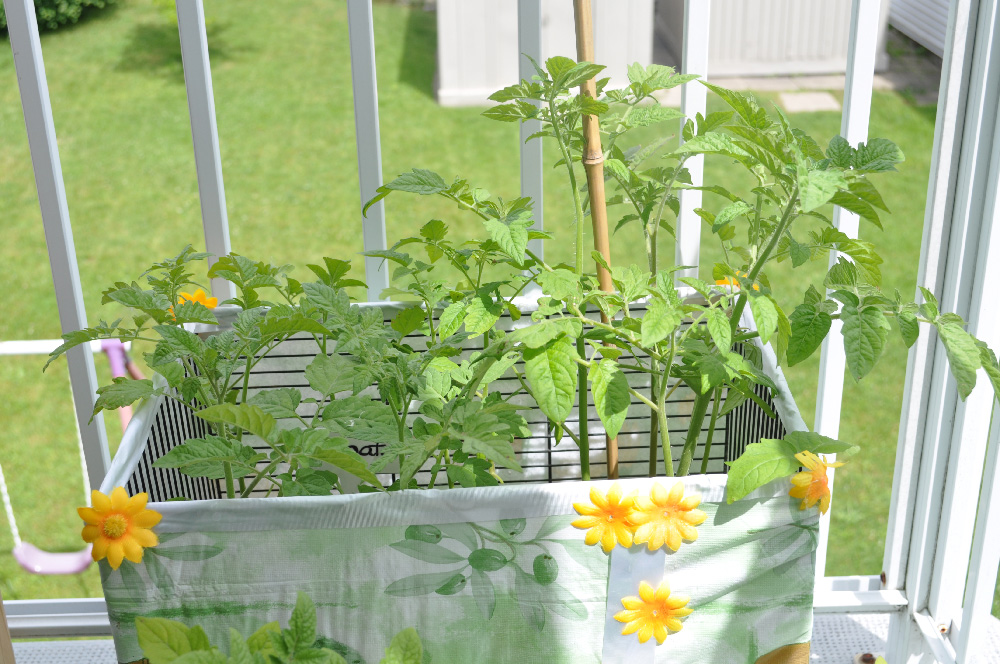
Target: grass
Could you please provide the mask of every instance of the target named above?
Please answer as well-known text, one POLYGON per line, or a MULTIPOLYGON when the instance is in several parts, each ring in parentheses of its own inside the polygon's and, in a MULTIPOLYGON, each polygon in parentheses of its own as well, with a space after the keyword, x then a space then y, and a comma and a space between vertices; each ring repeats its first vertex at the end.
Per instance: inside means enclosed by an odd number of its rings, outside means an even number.
MULTIPOLYGON (((350 258, 362 251, 345 5, 312 0, 293 3, 209 3, 214 85, 233 250, 277 263, 307 264, 327 255, 350 258)), ((184 243, 201 244, 200 214, 176 26, 147 0, 128 0, 42 39, 49 84, 89 321, 112 315, 99 307, 101 289, 112 281, 132 279, 150 262, 176 253, 184 243)), ((386 4, 374 5, 383 168, 386 178, 418 166, 457 176, 510 198, 518 193, 517 128, 483 119, 479 109, 445 109, 434 103, 435 15, 386 4)), ((72 508, 82 499, 65 364, 57 364, 42 377, 40 357, 0 359, 0 419, 6 426, 0 453, 24 539, 53 551, 79 548, 79 522, 72 508)), ((828 574, 876 574, 880 572, 905 363, 902 343, 891 344, 877 373, 858 385, 847 379, 840 437, 861 443, 865 451, 838 476, 828 574)), ((0 297, 0 339, 56 338, 59 326, 11 55, 0 49, 0 197, 5 203, 6 242, 1 249, 7 285, 0 297)), ((894 138, 908 155, 901 172, 880 183, 893 215, 886 218, 884 233, 865 226, 861 232, 883 250, 885 287, 908 295, 914 291, 934 121, 934 107, 915 107, 899 94, 875 92, 870 134, 894 138)), ((100 595, 96 570, 71 578, 28 576, 6 555, 0 557, 0 576, 7 599, 100 595)), ((412 233, 429 218, 444 218, 456 233, 478 233, 477 224, 436 201, 401 197, 386 201, 389 242, 412 233)), ((572 259, 571 203, 558 171, 546 174, 545 224, 561 238, 549 245, 546 256, 556 261, 572 259)), ((817 357, 787 372, 807 423, 815 410, 817 357)), ((822 263, 790 273, 781 265, 770 276, 794 284, 782 304, 790 311, 809 283, 819 283, 822 263)), ((839 113, 795 114, 793 121, 823 142, 839 131, 839 113)), ((614 240, 616 262, 642 260, 641 242, 625 229, 614 240)), ((733 177, 728 165, 709 162, 706 178, 728 183, 733 177)), ((120 438, 115 417, 106 419, 113 448, 120 438)), ((704 237, 703 265, 711 267, 712 237, 704 237)), ((10 547, 10 535, 0 528, 0 549, 10 547)))

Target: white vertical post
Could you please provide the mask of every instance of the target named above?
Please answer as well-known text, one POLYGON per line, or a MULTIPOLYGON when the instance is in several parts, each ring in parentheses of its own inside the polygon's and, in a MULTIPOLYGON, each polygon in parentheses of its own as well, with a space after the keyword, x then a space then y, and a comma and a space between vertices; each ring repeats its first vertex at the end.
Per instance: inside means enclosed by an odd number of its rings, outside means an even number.
MULTIPOLYGON (((543 141, 536 139, 527 143, 527 138, 541 129, 541 121, 531 120, 520 124, 520 186, 521 196, 531 198, 534 202, 534 224, 532 228, 539 231, 544 229, 543 216, 543 141)), ((537 62, 541 62, 542 45, 541 28, 542 21, 541 0, 518 0, 518 23, 519 79, 529 80, 537 73, 526 56, 530 56, 537 62)), ((544 258, 542 240, 530 240, 527 247, 540 258, 544 258)))
MULTIPOLYGON (((705 80, 708 76, 710 19, 711 0, 685 0, 682 54, 682 74, 699 74, 705 80)), ((678 271, 674 277, 697 277, 700 258, 700 238, 702 221, 693 211, 702 205, 702 192, 698 190, 681 190, 679 196, 680 211, 676 231, 675 264, 688 266, 692 269, 678 271)), ((681 111, 693 121, 697 113, 706 114, 707 98, 707 89, 695 81, 682 86, 681 111)), ((701 186, 703 182, 704 155, 696 155, 685 162, 694 186, 701 186)))
MULTIPOLYGON (((207 251, 217 257, 229 254, 231 250, 218 134, 203 5, 202 0, 176 0, 178 27, 199 189, 199 195, 203 226, 207 251)), ((236 296, 234 285, 222 278, 215 278, 211 285, 212 294, 222 301, 236 296)), ((217 258, 210 258, 211 265, 217 258)))
MULTIPOLYGON (((347 0, 354 109, 361 206, 377 194, 377 189, 383 184, 382 178, 374 38, 371 0, 347 0)), ((385 225, 384 204, 380 201, 368 210, 367 217, 362 217, 363 245, 366 251, 383 249, 387 248, 385 225)), ((388 266, 383 259, 365 256, 365 270, 369 301, 380 301, 382 291, 389 286, 388 266)))
MULTIPOLYGON (((852 146, 867 140, 878 38, 880 0, 853 0, 841 133, 852 146)), ((822 346, 814 431, 829 437, 838 438, 839 431, 846 359, 839 320, 835 320, 822 346)), ((821 517, 816 570, 817 582, 825 576, 830 517, 829 512, 821 517)), ((836 206, 834 213, 833 223, 840 231, 853 238, 858 237, 859 217, 836 206)), ((839 254, 831 251, 830 265, 836 264, 839 254)), ((835 472, 830 470, 830 485, 832 490, 835 472)))
MULTIPOLYGON (((919 382, 908 377, 906 409, 903 414, 886 555, 888 583, 904 587, 910 603, 906 613, 891 618, 886 652, 888 661, 914 664, 934 661, 923 653, 939 625, 947 631, 951 646, 975 637, 963 616, 972 615, 973 627, 982 598, 961 610, 966 584, 982 584, 984 577, 969 559, 983 564, 993 555, 985 546, 977 555, 973 532, 989 532, 989 513, 979 515, 988 523, 977 526, 969 495, 980 487, 989 417, 993 410, 988 388, 981 384, 965 404, 959 401, 944 350, 937 344, 911 350, 911 363, 924 373, 919 382), (912 395, 916 388, 927 394, 923 405, 912 395), (916 482, 903 474, 916 467, 920 471, 916 482)), ((968 319, 970 331, 996 347, 995 298, 989 298, 989 279, 998 255, 992 225, 997 221, 1000 174, 1000 137, 998 130, 1000 91, 1000 54, 995 46, 1000 24, 997 0, 960 0, 951 6, 929 199, 921 261, 920 282, 938 293, 942 311, 952 311, 968 319)), ((995 490, 986 482, 979 497, 995 490)))
MULTIPOLYGON (((43 224, 62 331, 66 333, 87 327, 86 316, 53 119, 34 8, 33 0, 4 0, 9 36, 13 53, 43 224)), ((96 395, 97 385, 92 354, 88 345, 84 344, 69 351, 67 357, 76 418, 86 459, 90 484, 94 489, 100 486, 108 469, 110 458, 102 414, 98 413, 91 421, 96 395)))

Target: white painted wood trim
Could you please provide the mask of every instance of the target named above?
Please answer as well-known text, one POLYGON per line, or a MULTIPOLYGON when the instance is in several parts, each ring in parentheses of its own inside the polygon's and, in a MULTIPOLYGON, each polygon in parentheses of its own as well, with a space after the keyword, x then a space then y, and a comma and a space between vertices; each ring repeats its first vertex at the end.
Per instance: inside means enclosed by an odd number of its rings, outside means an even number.
MULTIPOLYGON (((867 140, 871 105, 871 100, 879 34, 880 0, 853 0, 841 133, 852 146, 867 140)), ((814 431, 832 438, 837 438, 839 434, 846 357, 844 352, 841 321, 835 320, 828 335, 822 344, 814 431)), ((830 512, 821 517, 816 573, 818 578, 824 577, 825 573, 829 536, 830 512)), ((836 206, 833 221, 837 228, 852 238, 858 237, 860 219, 855 215, 836 206)), ((834 265, 840 256, 838 252, 831 252, 829 264, 834 265)), ((832 492, 835 478, 835 470, 830 470, 830 487, 832 492)))
MULTIPOLYGON (((540 231, 544 229, 543 156, 543 142, 539 138, 526 143, 528 137, 541 130, 541 121, 531 120, 520 124, 519 132, 520 142, 520 188, 521 196, 531 198, 534 202, 534 224, 532 228, 540 231)), ((525 55, 529 56, 541 64, 542 44, 542 15, 541 0, 518 0, 518 49, 519 79, 529 80, 536 75, 535 69, 525 55)), ((544 258, 544 242, 540 240, 529 240, 528 248, 540 258, 544 258)))
MULTIPOLYGON (((711 0, 685 0, 683 50, 681 71, 685 74, 699 74, 703 79, 708 80, 711 0)), ((676 231, 675 264, 691 267, 675 273, 675 280, 684 277, 697 277, 700 260, 700 239, 702 220, 693 210, 702 206, 703 193, 699 190, 686 189, 679 192, 680 211, 676 231)), ((707 106, 707 88, 693 81, 682 86, 681 110, 687 118, 694 119, 697 113, 705 114, 707 106)), ((693 186, 703 185, 704 155, 697 155, 687 160, 685 166, 689 170, 693 186)))
MULTIPOLYGON (((375 196, 379 187, 383 184, 382 175, 374 37, 371 0, 347 0, 356 137, 361 206, 375 196)), ((368 210, 367 216, 359 215, 363 233, 363 244, 365 251, 387 249, 384 206, 383 201, 379 201, 368 210)), ((390 285, 387 261, 379 258, 365 257, 365 272, 368 291, 368 300, 374 302, 382 300, 381 292, 390 285)))
MULTIPOLYGON (((87 327, 87 322, 51 107, 33 1, 29 0, 4 0, 4 4, 24 115, 62 332, 67 333, 87 327)), ((85 455, 90 486, 99 487, 111 463, 102 412, 91 418, 96 398, 97 384, 92 354, 86 347, 80 346, 68 351, 67 358, 76 419, 85 455)))
MULTIPOLYGON (((218 257, 229 254, 231 249, 217 125, 205 20, 202 0, 177 0, 176 7, 181 50, 199 189, 199 195, 206 250, 214 255, 209 261, 210 265, 215 263, 218 257)), ((212 294, 222 301, 235 297, 235 286, 224 279, 216 277, 211 284, 212 294)))

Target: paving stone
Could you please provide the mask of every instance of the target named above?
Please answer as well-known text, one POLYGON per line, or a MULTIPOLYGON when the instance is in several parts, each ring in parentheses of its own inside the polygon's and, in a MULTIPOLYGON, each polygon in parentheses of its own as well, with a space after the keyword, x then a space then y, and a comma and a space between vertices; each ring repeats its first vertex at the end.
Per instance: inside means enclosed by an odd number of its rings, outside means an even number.
POLYGON ((810 91, 812 92, 784 92, 779 95, 780 101, 785 110, 790 113, 824 111, 841 111, 841 103, 829 92, 810 91))

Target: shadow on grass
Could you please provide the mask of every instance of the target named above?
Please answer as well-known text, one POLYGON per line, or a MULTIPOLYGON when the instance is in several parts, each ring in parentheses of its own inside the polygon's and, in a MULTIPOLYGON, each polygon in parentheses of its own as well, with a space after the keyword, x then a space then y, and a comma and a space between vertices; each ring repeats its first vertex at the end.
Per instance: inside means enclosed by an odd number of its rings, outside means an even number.
MULTIPOLYGON (((166 77, 179 84, 184 84, 183 64, 177 23, 170 22, 146 23, 135 25, 115 67, 116 71, 139 73, 160 77, 166 77)), ((229 25, 210 20, 206 27, 210 62, 215 65, 232 59, 240 49, 235 49, 226 44, 225 34, 229 25)))
POLYGON ((399 68, 399 82, 412 87, 428 97, 434 99, 434 77, 436 66, 436 57, 437 39, 435 14, 416 7, 410 7, 408 16, 403 50, 399 68))

